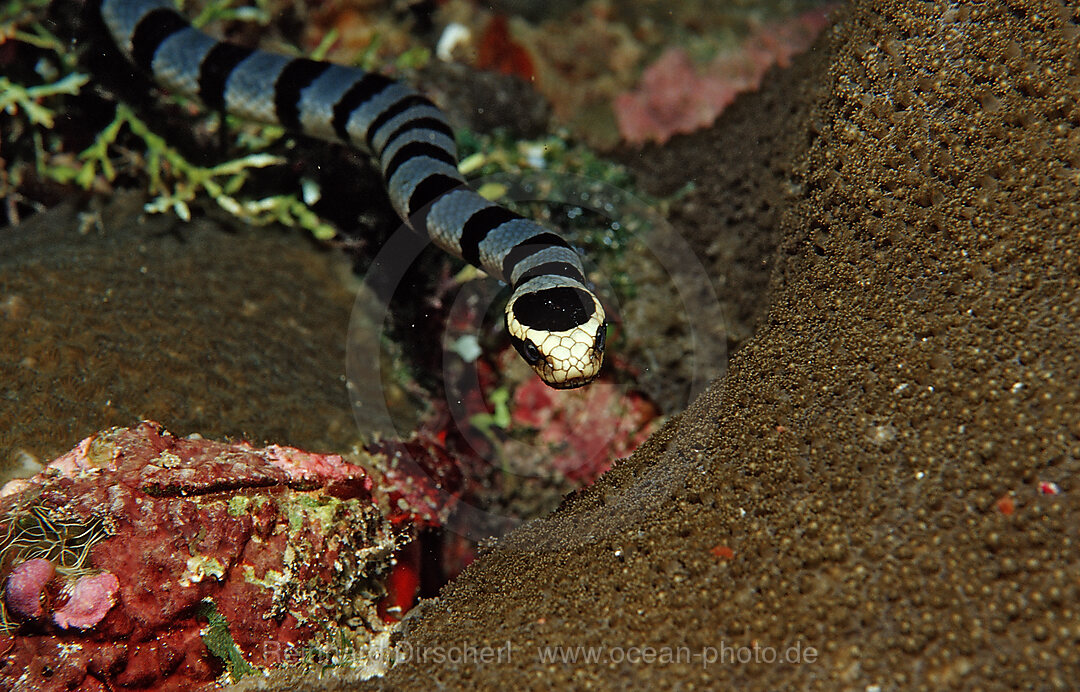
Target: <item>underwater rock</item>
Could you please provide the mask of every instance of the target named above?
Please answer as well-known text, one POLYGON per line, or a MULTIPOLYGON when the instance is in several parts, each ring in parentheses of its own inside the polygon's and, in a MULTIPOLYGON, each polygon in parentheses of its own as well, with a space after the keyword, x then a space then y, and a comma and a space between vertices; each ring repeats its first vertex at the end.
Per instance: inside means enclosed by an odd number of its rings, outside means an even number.
POLYGON ((397 546, 408 534, 409 525, 392 526, 379 509, 371 478, 363 468, 336 455, 315 454, 280 446, 260 447, 173 436, 156 423, 146 421, 132 428, 114 428, 87 438, 40 473, 5 490, 0 501, 0 530, 7 534, 3 554, 49 554, 54 560, 31 559, 16 566, 6 580, 5 601, 10 615, 40 619, 36 625, 16 630, 0 665, 0 688, 20 682, 38 690, 62 680, 71 689, 93 679, 107 686, 156 687, 163 684, 196 688, 213 682, 226 671, 233 680, 255 670, 299 662, 301 649, 352 656, 351 662, 375 670, 390 633, 375 609, 382 579, 397 546), (50 622, 39 618, 51 611, 39 599, 54 570, 73 580, 55 598, 50 622), (371 663, 356 651, 371 651, 371 663))

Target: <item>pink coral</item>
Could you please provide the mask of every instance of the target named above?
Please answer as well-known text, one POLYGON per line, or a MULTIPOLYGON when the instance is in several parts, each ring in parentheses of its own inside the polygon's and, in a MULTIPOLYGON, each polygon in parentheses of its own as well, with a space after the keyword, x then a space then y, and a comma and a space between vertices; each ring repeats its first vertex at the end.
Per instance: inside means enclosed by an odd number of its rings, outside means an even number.
POLYGON ((116 603, 116 596, 119 589, 119 581, 114 574, 107 572, 78 578, 70 588, 68 600, 59 608, 53 612, 53 620, 60 628, 71 628, 88 629, 98 624, 116 603))
POLYGON ((18 617, 30 619, 41 617, 44 613, 41 600, 46 584, 54 575, 55 569, 50 561, 42 558, 34 558, 18 564, 7 578, 5 588, 5 601, 9 610, 18 617))
POLYGON ((805 12, 786 22, 763 25, 736 50, 722 53, 700 71, 696 69, 687 53, 680 47, 670 48, 644 72, 638 89, 617 95, 614 105, 620 133, 627 142, 637 144, 652 140, 663 143, 676 133, 688 133, 710 124, 741 92, 756 89, 767 71, 774 64, 788 66, 792 57, 808 49, 816 37, 828 24, 828 7, 805 12))
POLYGON ((641 143, 650 139, 663 142, 675 133, 686 133, 707 125, 743 90, 749 88, 749 82, 745 77, 714 80, 698 74, 689 56, 682 48, 676 47, 668 50, 644 72, 640 86, 634 91, 621 94, 616 97, 615 108, 621 135, 630 143, 641 143))

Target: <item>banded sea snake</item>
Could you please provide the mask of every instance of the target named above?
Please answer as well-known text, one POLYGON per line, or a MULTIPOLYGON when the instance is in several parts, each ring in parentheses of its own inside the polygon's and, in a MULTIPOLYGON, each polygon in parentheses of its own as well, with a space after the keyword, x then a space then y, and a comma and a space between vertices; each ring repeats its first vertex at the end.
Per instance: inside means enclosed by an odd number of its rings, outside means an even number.
POLYGON ((506 324, 511 340, 522 357, 549 386, 563 389, 585 385, 596 377, 602 364, 606 327, 605 312, 597 296, 588 288, 580 256, 560 235, 482 197, 467 186, 457 167, 457 152, 452 130, 442 112, 427 98, 410 87, 373 72, 302 58, 294 58, 219 41, 191 26, 169 0, 98 0, 97 8, 111 38, 128 59, 166 89, 199 99, 208 108, 222 109, 242 118, 279 125, 321 139, 344 142, 371 153, 379 162, 394 210, 415 230, 426 233, 436 245, 512 286, 506 309, 506 324))

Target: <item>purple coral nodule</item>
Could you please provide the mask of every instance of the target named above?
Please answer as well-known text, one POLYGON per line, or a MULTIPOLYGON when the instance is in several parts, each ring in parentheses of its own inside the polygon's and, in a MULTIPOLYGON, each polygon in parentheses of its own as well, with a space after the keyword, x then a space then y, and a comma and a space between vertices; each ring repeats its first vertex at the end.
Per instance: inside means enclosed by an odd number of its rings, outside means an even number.
POLYGON ((119 583, 117 577, 109 571, 95 575, 80 577, 70 588, 68 600, 53 613, 53 620, 60 628, 71 628, 88 629, 100 622, 115 604, 119 583))
POLYGON ((15 566, 7 578, 5 586, 5 602, 10 612, 18 617, 25 619, 40 618, 44 613, 41 601, 45 585, 53 577, 55 570, 51 562, 43 558, 34 558, 20 563, 15 566))

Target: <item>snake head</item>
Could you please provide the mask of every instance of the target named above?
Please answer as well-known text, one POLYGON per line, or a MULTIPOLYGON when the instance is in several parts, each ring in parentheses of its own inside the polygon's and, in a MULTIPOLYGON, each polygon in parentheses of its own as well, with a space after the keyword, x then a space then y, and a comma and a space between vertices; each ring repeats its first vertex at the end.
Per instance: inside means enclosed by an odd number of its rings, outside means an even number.
POLYGON ((557 389, 568 389, 582 386, 594 380, 601 368, 606 338, 606 318, 604 309, 596 296, 577 281, 551 276, 542 276, 523 284, 514 291, 506 307, 507 328, 512 342, 522 357, 547 385, 557 389))

